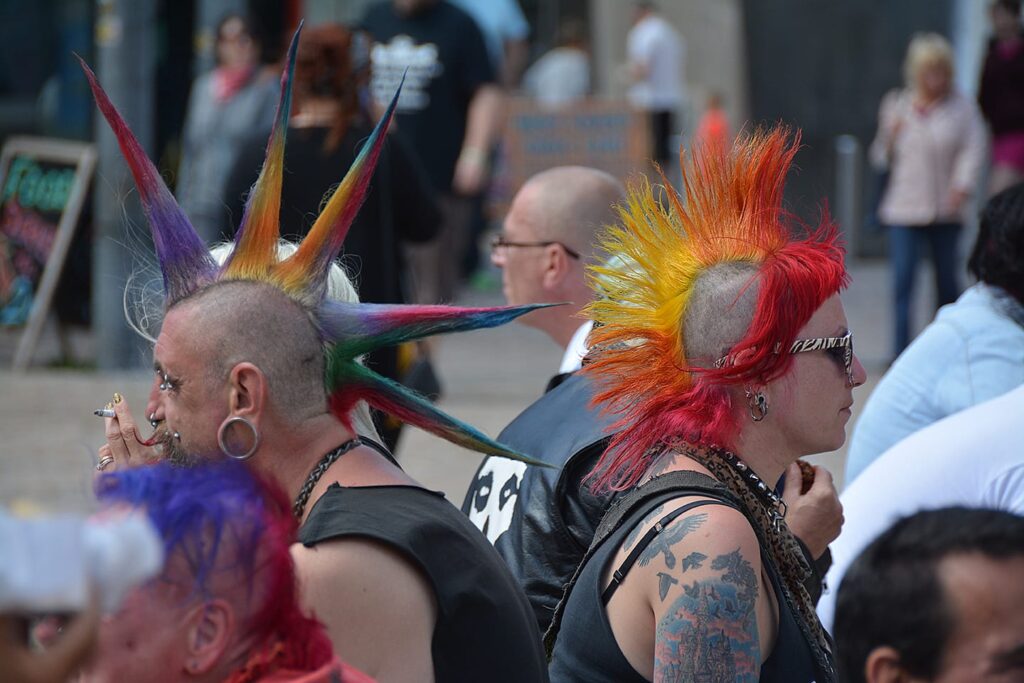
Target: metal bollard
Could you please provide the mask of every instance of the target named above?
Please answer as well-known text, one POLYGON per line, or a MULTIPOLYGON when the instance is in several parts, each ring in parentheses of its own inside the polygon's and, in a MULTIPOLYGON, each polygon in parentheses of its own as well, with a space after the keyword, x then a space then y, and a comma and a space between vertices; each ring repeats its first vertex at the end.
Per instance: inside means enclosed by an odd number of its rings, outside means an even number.
POLYGON ((835 141, 836 164, 835 175, 836 182, 835 195, 835 214, 846 241, 848 255, 858 255, 863 224, 862 186, 862 152, 859 140, 853 135, 845 134, 837 137, 835 141))

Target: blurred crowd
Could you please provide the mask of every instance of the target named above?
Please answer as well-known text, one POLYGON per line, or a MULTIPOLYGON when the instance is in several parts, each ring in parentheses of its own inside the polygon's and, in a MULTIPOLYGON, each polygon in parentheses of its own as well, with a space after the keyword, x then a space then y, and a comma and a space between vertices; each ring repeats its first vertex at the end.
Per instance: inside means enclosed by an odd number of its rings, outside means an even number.
POLYGON ((841 295, 851 282, 842 232, 824 208, 818 225, 802 226, 784 206, 783 189, 800 150, 800 131, 784 124, 735 126, 713 91, 676 155, 686 90, 684 38, 652 1, 636 0, 626 46, 629 106, 642 114, 655 171, 622 179, 603 169, 561 164, 532 175, 517 189, 488 248, 507 306, 467 307, 449 304, 483 265, 478 244, 492 230, 486 208, 510 96, 521 91, 546 110, 568 109, 592 93, 586 33, 577 21, 564 22, 555 46, 526 69, 527 24, 516 0, 387 0, 370 5, 359 25, 300 25, 281 66, 264 68, 249 17, 232 13, 216 27, 216 66, 193 83, 173 193, 87 66, 84 75, 128 162, 149 224, 164 289, 147 310, 126 310, 129 325, 153 344, 153 378, 148 396, 115 396, 96 412, 105 426, 95 465, 96 512, 86 519, 25 520, 0 511, 0 681, 792 681, 1024 681, 1024 31, 1019 0, 990 1, 991 33, 977 94, 957 91, 953 47, 939 33, 918 33, 907 46, 902 86, 884 95, 869 157, 884 179, 876 217, 888 236, 894 310, 892 359, 853 426, 854 391, 867 381, 841 295), (442 385, 431 360, 439 335, 514 322, 546 333, 562 351, 559 368, 541 395, 493 439, 435 406, 442 385), (486 455, 458 508, 408 475, 393 455, 404 424, 486 455), (916 338, 910 311, 921 250, 931 257, 937 312, 916 338), (843 492, 807 456, 840 449, 850 433, 843 492), (964 274, 956 254, 965 224, 979 224, 964 274))

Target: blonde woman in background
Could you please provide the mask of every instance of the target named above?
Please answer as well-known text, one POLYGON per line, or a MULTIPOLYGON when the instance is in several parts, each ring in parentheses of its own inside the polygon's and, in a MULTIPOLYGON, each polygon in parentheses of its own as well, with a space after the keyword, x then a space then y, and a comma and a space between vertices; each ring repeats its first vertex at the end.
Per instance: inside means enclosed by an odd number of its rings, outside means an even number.
POLYGON ((910 308, 919 250, 927 243, 935 272, 938 307, 953 302, 959 294, 956 272, 956 248, 964 211, 968 208, 985 155, 985 135, 983 123, 975 103, 954 88, 953 53, 948 41, 941 36, 930 33, 916 35, 910 43, 904 67, 907 85, 886 95, 880 106, 878 132, 869 150, 874 166, 891 173, 879 210, 880 221, 889 228, 889 248, 893 271, 895 308, 894 357, 899 355, 910 341, 910 308))

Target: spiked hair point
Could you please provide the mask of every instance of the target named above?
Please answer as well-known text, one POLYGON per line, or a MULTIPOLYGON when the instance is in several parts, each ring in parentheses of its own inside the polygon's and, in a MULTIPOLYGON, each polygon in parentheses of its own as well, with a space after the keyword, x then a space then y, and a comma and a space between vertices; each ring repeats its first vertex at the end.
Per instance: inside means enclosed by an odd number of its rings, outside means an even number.
POLYGON ((802 240, 791 235, 791 221, 782 206, 783 183, 799 144, 799 137, 780 126, 741 137, 731 149, 712 144, 697 146, 683 166, 683 197, 665 181, 665 202, 645 178, 633 184, 620 214, 621 223, 605 231, 601 247, 621 257, 628 267, 591 266, 591 283, 598 295, 587 311, 597 324, 590 337, 593 361, 583 368, 599 385, 595 402, 620 415, 619 430, 594 472, 597 488, 627 489, 644 474, 659 445, 676 440, 731 447, 737 426, 727 387, 768 382, 787 371, 792 358, 784 352, 816 310, 847 283, 843 249, 835 224, 825 215, 821 225, 802 240), (737 263, 752 273, 743 288, 756 287, 756 303, 745 334, 724 353, 731 361, 716 367, 687 357, 687 340, 704 332, 685 328, 696 282, 717 265, 737 263))
POLYGON ((471 427, 439 411, 419 395, 359 365, 356 358, 379 346, 399 344, 437 333, 494 327, 540 307, 465 308, 430 306, 340 304, 325 297, 328 273, 364 200, 396 107, 401 86, 299 248, 288 257, 278 260, 280 206, 286 136, 290 114, 292 80, 301 25, 291 41, 281 83, 281 93, 263 167, 247 201, 232 253, 219 268, 157 171, 87 65, 79 58, 97 104, 116 136, 132 174, 153 235, 157 259, 163 276, 166 309, 219 281, 251 281, 271 284, 312 313, 328 346, 326 386, 331 409, 351 429, 348 412, 359 399, 455 443, 484 453, 543 464, 496 442, 471 427))

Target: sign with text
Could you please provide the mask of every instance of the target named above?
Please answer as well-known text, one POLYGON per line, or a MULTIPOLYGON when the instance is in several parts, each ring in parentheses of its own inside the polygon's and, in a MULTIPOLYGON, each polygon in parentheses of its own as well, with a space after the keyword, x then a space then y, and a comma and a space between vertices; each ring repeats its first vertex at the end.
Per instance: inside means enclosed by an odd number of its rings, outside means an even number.
POLYGON ((23 328, 14 360, 14 368, 26 368, 47 314, 86 194, 96 160, 95 148, 89 144, 42 138, 14 137, 7 141, 0 152, 0 328, 23 328))
POLYGON ((651 172, 649 124, 646 115, 629 107, 627 102, 592 100, 575 103, 564 109, 545 109, 528 98, 513 98, 510 103, 503 142, 503 164, 497 176, 492 198, 497 207, 506 207, 525 180, 536 173, 556 166, 583 165, 606 171, 625 182, 631 174, 651 172))

